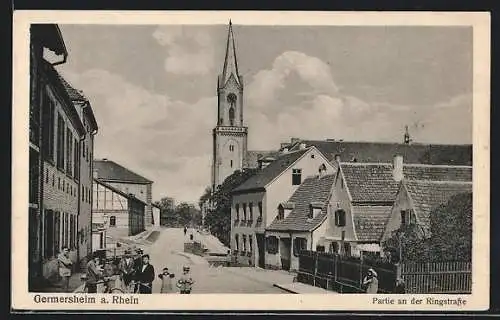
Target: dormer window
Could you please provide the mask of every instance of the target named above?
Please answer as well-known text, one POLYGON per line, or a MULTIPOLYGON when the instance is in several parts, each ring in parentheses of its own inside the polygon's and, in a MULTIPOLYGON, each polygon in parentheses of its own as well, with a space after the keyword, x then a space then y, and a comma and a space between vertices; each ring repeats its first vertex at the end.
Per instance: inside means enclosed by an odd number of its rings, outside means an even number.
POLYGON ((319 202, 312 202, 311 204, 310 202, 309 209, 308 218, 311 219, 315 217, 321 213, 323 205, 323 203, 319 202))

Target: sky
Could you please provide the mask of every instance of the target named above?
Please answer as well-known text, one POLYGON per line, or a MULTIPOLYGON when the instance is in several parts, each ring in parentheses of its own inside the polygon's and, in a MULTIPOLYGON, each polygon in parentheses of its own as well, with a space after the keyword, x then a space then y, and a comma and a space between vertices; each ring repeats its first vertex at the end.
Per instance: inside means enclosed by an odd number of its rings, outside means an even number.
MULTIPOLYGON (((415 143, 472 143, 472 29, 467 27, 305 26, 241 26, 234 22, 233 27, 239 71, 244 81, 244 122, 249 128, 248 138, 249 150, 274 150, 292 137, 308 139, 343 139, 347 141, 377 141, 402 142, 405 124, 409 126, 410 134, 415 143)), ((222 72, 228 25, 118 25, 59 25, 69 54, 67 63, 57 67, 60 73, 90 100, 99 128, 95 144, 95 157, 112 160, 153 181, 153 201, 168 196, 183 201, 196 203, 206 187, 210 185, 212 141, 211 131, 216 124, 217 110, 216 93, 217 75, 222 72)))

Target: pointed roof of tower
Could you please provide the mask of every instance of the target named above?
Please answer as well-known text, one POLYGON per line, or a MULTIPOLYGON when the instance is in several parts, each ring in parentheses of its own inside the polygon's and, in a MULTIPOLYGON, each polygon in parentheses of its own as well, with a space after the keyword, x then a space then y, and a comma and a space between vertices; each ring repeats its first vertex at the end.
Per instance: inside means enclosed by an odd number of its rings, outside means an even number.
POLYGON ((221 85, 224 85, 229 79, 233 74, 238 84, 240 84, 240 82, 237 64, 235 44, 234 37, 232 29, 232 23, 230 19, 229 24, 227 42, 226 51, 223 69, 221 85))

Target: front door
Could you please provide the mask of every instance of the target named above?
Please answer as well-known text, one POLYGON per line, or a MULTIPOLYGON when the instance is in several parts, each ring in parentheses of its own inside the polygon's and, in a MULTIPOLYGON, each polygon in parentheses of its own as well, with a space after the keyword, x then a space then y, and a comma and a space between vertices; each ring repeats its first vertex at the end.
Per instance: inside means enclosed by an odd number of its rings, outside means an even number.
POLYGON ((261 268, 265 268, 265 239, 264 234, 257 233, 256 236, 258 251, 258 266, 261 268))
POLYGON ((282 269, 285 270, 290 270, 291 258, 291 239, 289 238, 281 238, 280 241, 280 253, 282 269))

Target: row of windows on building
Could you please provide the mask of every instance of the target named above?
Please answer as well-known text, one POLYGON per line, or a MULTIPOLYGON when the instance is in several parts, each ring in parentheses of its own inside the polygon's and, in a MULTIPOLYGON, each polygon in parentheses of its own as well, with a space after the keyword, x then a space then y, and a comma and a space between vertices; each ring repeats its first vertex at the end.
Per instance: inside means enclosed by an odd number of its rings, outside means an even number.
POLYGON ((70 128, 66 123, 61 113, 55 111, 55 102, 51 96, 45 91, 42 100, 42 113, 44 125, 42 135, 44 143, 42 147, 44 159, 56 164, 57 168, 65 173, 71 178, 79 179, 79 158, 81 153, 84 160, 88 163, 92 158, 92 153, 88 151, 89 146, 84 141, 80 143, 78 138, 74 136, 70 128), (57 119, 57 127, 56 125, 56 117, 57 119), (55 139, 56 144, 53 143, 55 139), (57 128, 57 133, 55 132, 57 128))
POLYGON ((44 210, 43 215, 43 226, 45 235, 43 243, 43 248, 44 258, 49 258, 58 254, 63 247, 67 247, 71 250, 75 250, 77 247, 78 236, 77 231, 77 216, 74 214, 50 210, 44 210))
POLYGON ((253 252, 253 236, 244 234, 240 236, 239 234, 235 234, 235 245, 236 251, 247 252, 253 252))
MULTIPOLYGON (((243 203, 242 206, 242 211, 243 215, 242 220, 245 221, 253 221, 253 203, 251 202, 249 203, 248 204, 248 220, 247 217, 247 203, 243 203)), ((240 204, 236 203, 235 206, 236 217, 236 221, 240 221, 240 204)), ((257 219, 258 221, 262 221, 262 202, 258 202, 258 208, 259 214, 257 219)))
MULTIPOLYGON (((73 187, 69 182, 67 182, 65 178, 57 177, 57 189, 66 193, 72 196, 77 197, 77 187, 73 187)), ((88 188, 82 185, 81 196, 81 200, 90 204, 91 202, 91 192, 90 188, 88 188)), ((55 176, 54 172, 50 180, 49 176, 49 171, 46 167, 45 174, 45 183, 49 184, 51 179, 51 186, 55 188, 55 176)))
MULTIPOLYGON (((343 247, 337 242, 334 241, 329 244, 328 252, 337 254, 341 253, 347 255, 351 255, 351 244, 348 242, 344 242, 343 247)), ((293 255, 297 257, 301 251, 308 250, 308 239, 301 237, 296 237, 293 241, 293 255)), ((280 239, 275 236, 268 236, 266 239, 266 249, 269 254, 277 254, 279 251, 279 243, 280 239)), ((325 252, 325 247, 321 245, 317 245, 316 250, 318 252, 325 252)))

